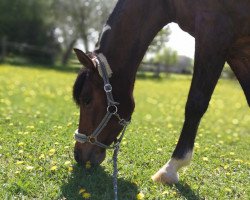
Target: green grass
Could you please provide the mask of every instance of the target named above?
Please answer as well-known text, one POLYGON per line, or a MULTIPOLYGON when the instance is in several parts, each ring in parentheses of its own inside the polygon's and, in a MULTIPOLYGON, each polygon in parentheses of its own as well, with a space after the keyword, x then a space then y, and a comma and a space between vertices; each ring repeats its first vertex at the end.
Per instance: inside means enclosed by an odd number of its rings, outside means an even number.
MULTIPOLYGON (((136 107, 132 122, 123 141, 119 158, 119 196, 121 200, 129 200, 136 199, 136 195, 141 192, 145 195, 144 199, 157 200, 178 199, 249 199, 250 194, 249 183, 250 158, 249 154, 250 136, 250 112, 242 91, 238 83, 228 80, 220 80, 207 112, 201 123, 195 145, 194 157, 191 166, 180 171, 180 183, 173 186, 166 186, 153 183, 150 178, 170 157, 179 136, 183 121, 184 109, 191 77, 174 75, 162 80, 137 80, 135 90, 136 107)), ((72 101, 71 90, 76 74, 47 69, 36 69, 0 65, 0 72, 0 199, 84 199, 79 193, 80 188, 86 189, 93 200, 108 200, 113 199, 111 151, 101 166, 97 168, 83 169, 77 165, 73 158, 73 132, 77 128, 79 112, 72 101)))

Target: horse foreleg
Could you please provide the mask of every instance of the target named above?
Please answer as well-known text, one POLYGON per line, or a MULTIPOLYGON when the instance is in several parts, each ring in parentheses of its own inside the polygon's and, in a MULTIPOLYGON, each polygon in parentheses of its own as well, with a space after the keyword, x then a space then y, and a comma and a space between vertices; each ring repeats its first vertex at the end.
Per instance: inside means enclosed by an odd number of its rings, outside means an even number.
POLYGON ((185 110, 185 120, 179 140, 171 158, 152 178, 155 181, 170 184, 177 183, 179 178, 177 172, 180 168, 189 164, 192 157, 195 138, 200 121, 206 111, 213 92, 225 63, 227 52, 227 48, 230 43, 232 37, 227 34, 231 32, 226 25, 226 20, 219 21, 212 15, 206 14, 205 16, 201 15, 197 23, 196 38, 196 47, 194 71, 192 82, 185 110), (225 37, 226 34, 229 37, 225 37))

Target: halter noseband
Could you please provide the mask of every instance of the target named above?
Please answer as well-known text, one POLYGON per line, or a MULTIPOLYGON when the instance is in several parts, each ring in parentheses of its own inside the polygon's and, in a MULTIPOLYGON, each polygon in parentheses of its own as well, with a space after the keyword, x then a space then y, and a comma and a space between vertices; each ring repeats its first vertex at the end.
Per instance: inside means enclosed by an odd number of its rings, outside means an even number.
POLYGON ((102 77, 104 84, 104 90, 106 95, 107 101, 107 110, 106 114, 95 130, 94 130, 92 134, 88 136, 86 134, 80 133, 79 134, 78 128, 75 132, 75 140, 81 143, 85 143, 87 142, 94 145, 107 149, 113 149, 119 145, 124 135, 125 131, 127 127, 130 122, 120 117, 117 106, 119 103, 114 101, 112 93, 112 87, 109 81, 109 79, 111 76, 112 72, 108 63, 104 55, 102 54, 96 54, 91 58, 94 64, 97 68, 101 77, 102 77), (122 132, 119 138, 115 140, 114 144, 111 146, 109 146, 98 141, 97 138, 101 133, 104 128, 106 127, 112 116, 114 116, 118 119, 118 123, 123 127, 122 132))

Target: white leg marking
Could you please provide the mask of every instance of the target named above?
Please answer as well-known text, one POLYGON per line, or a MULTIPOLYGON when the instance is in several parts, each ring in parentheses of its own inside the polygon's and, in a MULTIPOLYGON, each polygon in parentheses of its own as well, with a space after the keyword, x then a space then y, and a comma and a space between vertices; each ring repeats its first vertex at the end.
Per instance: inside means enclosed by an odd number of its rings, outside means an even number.
POLYGON ((173 184, 178 182, 179 181, 179 177, 177 171, 181 168, 185 166, 189 165, 190 162, 192 158, 192 151, 191 151, 187 153, 183 159, 179 159, 171 158, 157 173, 152 176, 152 179, 153 181, 167 184, 173 184))

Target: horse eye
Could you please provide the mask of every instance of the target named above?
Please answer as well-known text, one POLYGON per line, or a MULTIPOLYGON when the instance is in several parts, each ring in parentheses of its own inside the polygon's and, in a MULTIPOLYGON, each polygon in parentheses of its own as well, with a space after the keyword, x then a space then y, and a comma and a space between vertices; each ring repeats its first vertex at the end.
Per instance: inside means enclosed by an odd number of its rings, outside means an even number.
POLYGON ((83 100, 83 104, 86 106, 90 104, 91 100, 91 98, 89 97, 84 97, 83 100))

